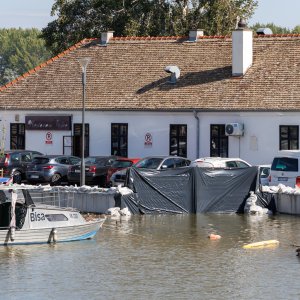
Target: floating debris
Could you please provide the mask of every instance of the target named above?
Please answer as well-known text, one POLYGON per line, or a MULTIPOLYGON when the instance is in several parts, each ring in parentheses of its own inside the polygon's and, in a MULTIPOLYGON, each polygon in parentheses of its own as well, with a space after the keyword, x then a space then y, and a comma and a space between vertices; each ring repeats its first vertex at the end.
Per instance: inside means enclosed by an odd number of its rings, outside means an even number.
POLYGON ((256 242, 248 244, 247 244, 242 247, 245 249, 257 249, 267 247, 273 247, 278 245, 279 243, 279 241, 277 240, 267 240, 265 241, 256 242))

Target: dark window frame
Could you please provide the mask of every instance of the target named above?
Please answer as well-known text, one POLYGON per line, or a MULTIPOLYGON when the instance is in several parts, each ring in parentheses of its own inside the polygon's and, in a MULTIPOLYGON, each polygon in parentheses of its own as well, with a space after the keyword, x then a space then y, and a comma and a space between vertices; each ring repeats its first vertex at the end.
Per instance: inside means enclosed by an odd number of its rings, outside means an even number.
POLYGON ((229 141, 228 136, 226 136, 225 131, 225 124, 211 124, 210 127, 210 156, 213 157, 228 157, 229 141), (213 134, 213 127, 214 127, 217 126, 217 134, 215 137, 213 134), (216 139, 217 143, 214 144, 216 144, 216 148, 214 150, 213 145, 213 139, 216 139), (225 145, 225 148, 222 147, 222 145, 225 145), (225 153, 225 155, 222 154, 225 153))
POLYGON ((10 123, 10 149, 13 150, 25 150, 25 123, 10 123), (16 134, 12 134, 15 129, 12 128, 15 126, 16 126, 16 134), (13 138, 14 138, 17 140, 15 141, 16 147, 13 142, 13 138))
POLYGON ((187 150, 188 152, 187 143, 187 124, 170 124, 169 131, 169 155, 175 155, 183 157, 187 157, 187 150), (176 154, 172 153, 174 152, 174 146, 172 146, 172 140, 173 140, 176 139, 176 146, 177 144, 176 150, 176 154), (181 136, 180 131, 181 127, 185 127, 184 128, 183 132, 186 134, 182 135, 181 136), (184 146, 180 145, 180 142, 184 142, 184 146), (173 133, 174 130, 176 133, 175 135, 171 134, 173 133), (183 152, 180 151, 182 150, 183 152))
POLYGON ((299 125, 280 125, 279 128, 279 150, 298 150, 299 148, 299 125), (291 135, 292 135, 291 132, 292 129, 296 129, 296 138, 292 138, 291 135), (284 133, 282 132, 284 128, 287 128, 287 138, 284 138, 283 135, 284 133), (296 141, 297 146, 296 147, 296 148, 291 145, 293 141, 296 141), (283 142, 286 141, 287 143, 287 149, 283 147, 283 142))
MULTIPOLYGON (((81 150, 81 142, 80 142, 82 138, 82 123, 74 123, 73 125, 73 129, 72 148, 72 155, 80 157, 82 157, 81 150), (79 139, 79 144, 78 146, 75 140, 78 139, 79 139), (80 154, 75 153, 75 151, 79 153, 80 154), (76 144, 77 145, 77 149, 76 146, 76 144)), ((87 157, 89 156, 90 148, 90 128, 89 123, 85 123, 84 126, 85 124, 85 151, 84 156, 87 157)))
POLYGON ((124 157, 128 157, 128 123, 111 123, 111 155, 121 156, 124 157), (121 128, 124 127, 125 125, 126 131, 124 135, 121 131, 121 128), (122 147, 121 142, 121 140, 125 141, 126 146, 124 147, 122 147), (118 134, 114 135, 115 131, 113 128, 116 126, 117 128, 117 133, 118 134), (117 143, 117 147, 114 146, 114 143, 117 143))

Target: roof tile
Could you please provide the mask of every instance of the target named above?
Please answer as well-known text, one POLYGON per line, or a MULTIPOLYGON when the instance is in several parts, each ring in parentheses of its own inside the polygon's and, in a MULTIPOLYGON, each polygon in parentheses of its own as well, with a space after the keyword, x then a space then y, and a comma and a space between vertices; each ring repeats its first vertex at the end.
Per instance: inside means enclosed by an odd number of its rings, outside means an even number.
POLYGON ((87 81, 86 90, 87 94, 86 109, 91 110, 196 110, 217 111, 250 110, 300 110, 300 34, 286 35, 255 36, 253 65, 243 77, 231 77, 231 36, 200 36, 197 42, 186 42, 188 37, 113 37, 107 47, 98 47, 100 39, 86 39, 80 42, 0 88, 0 105, 9 109, 21 109, 38 110, 42 109, 63 110, 80 110, 82 106, 82 94, 81 71, 78 58, 86 56, 93 58, 87 68, 87 81), (177 65, 182 72, 177 84, 169 84, 169 75, 163 69, 168 65, 177 65))

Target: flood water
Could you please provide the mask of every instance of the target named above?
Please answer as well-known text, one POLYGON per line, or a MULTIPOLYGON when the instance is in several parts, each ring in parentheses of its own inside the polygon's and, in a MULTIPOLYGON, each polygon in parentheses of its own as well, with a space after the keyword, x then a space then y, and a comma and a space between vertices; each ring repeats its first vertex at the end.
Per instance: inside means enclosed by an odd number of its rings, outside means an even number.
POLYGON ((105 222, 103 229, 93 240, 46 245, 0 247, 0 299, 300 299, 300 259, 296 255, 296 245, 300 245, 300 217, 281 215, 260 217, 241 215, 196 214, 198 215, 184 215, 134 216, 127 220, 120 221, 109 219, 105 222), (281 243, 276 247, 246 250, 241 247, 247 243, 272 239, 277 239, 281 243), (216 233, 222 236, 221 240, 213 241, 206 237, 211 233, 216 233))

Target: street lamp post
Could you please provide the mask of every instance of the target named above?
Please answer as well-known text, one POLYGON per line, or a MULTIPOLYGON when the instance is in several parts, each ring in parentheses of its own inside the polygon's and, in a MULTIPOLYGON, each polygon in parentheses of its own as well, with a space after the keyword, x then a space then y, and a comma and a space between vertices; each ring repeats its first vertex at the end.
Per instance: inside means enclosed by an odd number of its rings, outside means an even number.
POLYGON ((85 106, 85 102, 86 94, 85 96, 86 76, 86 70, 91 58, 79 58, 79 63, 82 69, 82 82, 83 92, 82 97, 83 95, 82 102, 82 139, 81 158, 81 167, 80 182, 80 186, 85 185, 85 154, 85 106))

